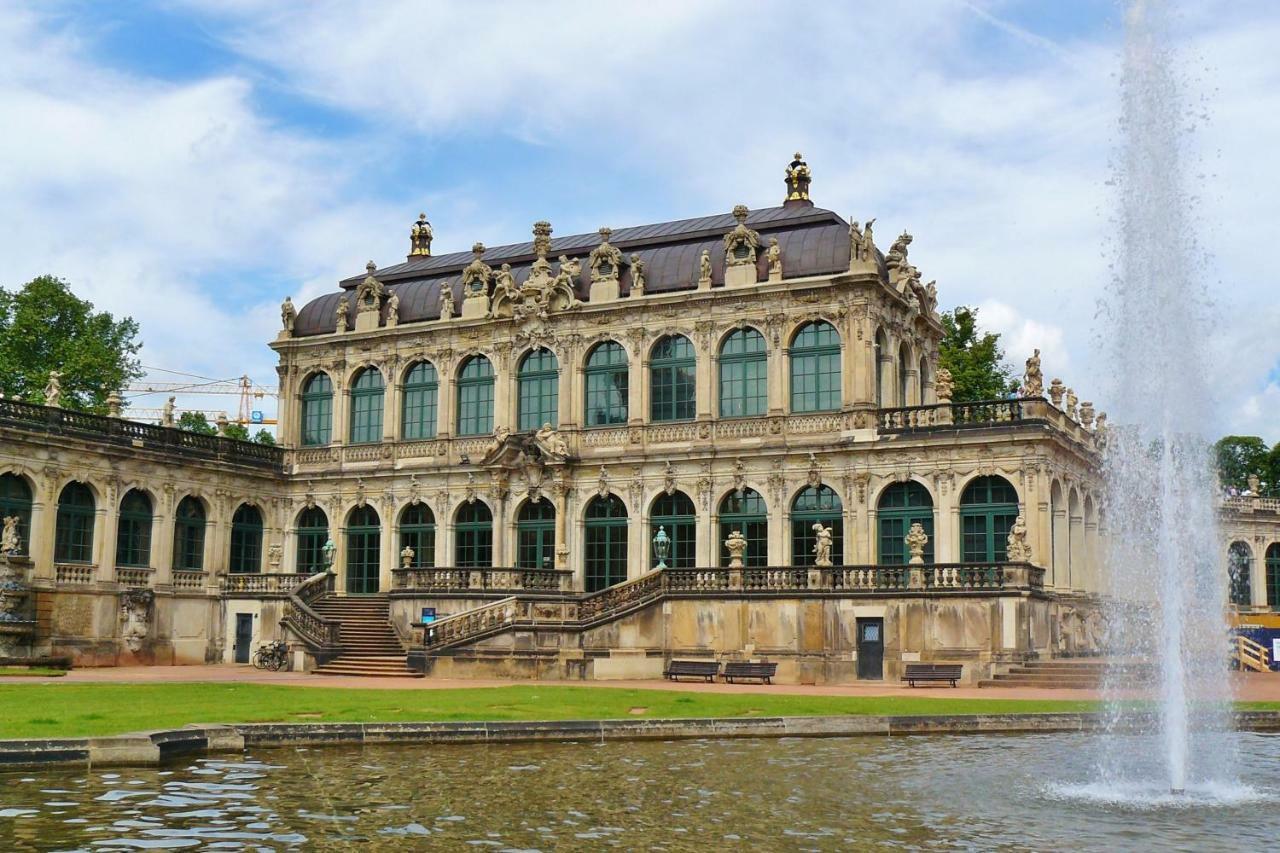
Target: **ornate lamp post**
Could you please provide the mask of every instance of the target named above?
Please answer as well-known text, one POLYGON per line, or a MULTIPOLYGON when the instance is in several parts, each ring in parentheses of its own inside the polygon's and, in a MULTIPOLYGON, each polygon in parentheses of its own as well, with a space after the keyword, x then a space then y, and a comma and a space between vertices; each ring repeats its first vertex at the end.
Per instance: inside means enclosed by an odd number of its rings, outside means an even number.
POLYGON ((669 555, 671 542, 670 538, 665 532, 664 526, 660 526, 653 539, 653 544, 654 554, 658 562, 656 568, 659 569, 664 569, 668 568, 665 562, 669 555))

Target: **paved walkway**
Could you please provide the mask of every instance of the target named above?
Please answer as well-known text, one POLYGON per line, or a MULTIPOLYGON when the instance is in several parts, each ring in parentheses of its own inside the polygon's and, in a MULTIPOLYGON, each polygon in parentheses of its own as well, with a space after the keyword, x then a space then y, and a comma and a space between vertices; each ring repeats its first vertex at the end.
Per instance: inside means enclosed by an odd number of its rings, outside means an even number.
MULTIPOLYGON (((0 684, 43 683, 144 683, 229 682, 314 687, 369 689, 417 689, 428 690, 509 686, 536 682, 492 679, 387 678, 315 675, 306 673, 272 673, 241 665, 110 667, 77 669, 60 678, 0 677, 0 684)), ((766 693, 804 695, 865 697, 884 697, 1065 700, 1092 700, 1100 698, 1095 690, 1025 688, 910 688, 891 682, 844 685, 775 685, 674 682, 662 680, 633 681, 568 681, 535 683, 594 688, 619 688, 730 693, 766 693)), ((1280 702, 1280 674, 1231 673, 1237 700, 1280 702)))

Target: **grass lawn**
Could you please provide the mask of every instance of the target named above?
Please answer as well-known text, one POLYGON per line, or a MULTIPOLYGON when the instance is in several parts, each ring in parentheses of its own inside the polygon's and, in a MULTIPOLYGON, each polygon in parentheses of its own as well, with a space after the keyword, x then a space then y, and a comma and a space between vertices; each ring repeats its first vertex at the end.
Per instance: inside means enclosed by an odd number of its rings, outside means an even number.
POLYGON ((431 690, 357 689, 193 682, 160 684, 0 684, 0 739, 89 736, 214 722, 366 722, 480 720, 526 720, 895 714, 899 715, 1001 713, 1093 710, 1091 702, 915 697, 847 697, 676 692, 614 688, 532 685, 431 690))
POLYGON ((41 667, 0 667, 0 677, 40 677, 44 678, 53 677, 60 677, 66 675, 66 670, 41 667))

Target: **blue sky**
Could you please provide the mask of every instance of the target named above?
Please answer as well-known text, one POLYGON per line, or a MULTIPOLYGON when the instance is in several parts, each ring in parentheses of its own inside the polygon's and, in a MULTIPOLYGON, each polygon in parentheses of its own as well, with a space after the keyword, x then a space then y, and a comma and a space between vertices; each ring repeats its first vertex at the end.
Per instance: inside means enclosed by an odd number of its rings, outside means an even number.
MULTIPOLYGON (((1034 345, 1045 352, 1045 369, 1105 407, 1105 366, 1095 354, 1094 308, 1109 279, 1108 160, 1115 143, 1120 6, 1107 0, 793 4, 715 0, 613 4, 548 0, 536 4, 231 0, 113 3, 54 1, 0 6, 0 98, 12 123, 0 146, 0 208, 11 225, 0 238, 0 286, 12 287, 43 271, 63 275, 86 297, 142 323, 145 364, 210 376, 274 380, 271 340, 284 294, 301 304, 374 259, 383 266, 404 258, 409 222, 426 209, 444 251, 526 239, 531 222, 546 217, 559 235, 779 203, 782 170, 794 149, 803 150, 814 171, 814 201, 843 214, 878 218, 877 235, 913 232, 912 259, 938 284, 942 305, 977 304, 1019 363, 1034 345)), ((1280 436, 1280 317, 1270 245, 1278 226, 1280 115, 1280 6, 1260 0, 1174 4, 1197 175, 1199 239, 1213 253, 1206 273, 1220 319, 1212 365, 1221 399, 1211 429, 1280 436)), ((232 401, 190 397, 179 405, 225 407, 232 401)))

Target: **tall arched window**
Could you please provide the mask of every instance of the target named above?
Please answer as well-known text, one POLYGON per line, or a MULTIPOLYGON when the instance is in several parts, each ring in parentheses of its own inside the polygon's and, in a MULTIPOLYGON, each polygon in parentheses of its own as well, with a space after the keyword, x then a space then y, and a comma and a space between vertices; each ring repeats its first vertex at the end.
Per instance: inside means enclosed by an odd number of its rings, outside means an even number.
POLYGON ((409 504, 402 513, 400 523, 400 547, 401 553, 406 546, 414 551, 409 567, 414 568, 434 567, 435 535, 435 526, 434 515, 425 503, 409 504))
POLYGON ((437 433, 438 389, 438 376, 435 367, 428 362, 418 362, 410 367, 405 376, 403 388, 402 427, 402 438, 407 439, 433 439, 437 433))
POLYGON ((298 573, 314 574, 327 568, 327 560, 323 545, 329 540, 329 532, 327 516, 319 507, 312 507, 302 511, 298 517, 297 536, 297 556, 296 569, 298 573))
POLYGON ((585 523, 585 586, 587 592, 595 592, 626 580, 627 570, 627 546, 628 524, 626 507, 617 496, 611 494, 605 497, 595 496, 587 507, 585 523))
POLYGON ((910 405, 909 394, 909 367, 910 363, 908 346, 904 342, 899 349, 897 368, 898 378, 898 406, 906 407, 910 405))
POLYGON ((541 348, 529 351, 520 362, 517 374, 518 386, 518 431, 534 431, 546 424, 558 427, 558 359, 549 349, 541 348))
POLYGON ((752 327, 736 330, 728 335, 721 346, 719 358, 719 412, 721 417, 741 417, 763 415, 767 410, 767 349, 764 337, 752 327))
POLYGON ((7 473, 0 475, 0 519, 17 517, 18 548, 16 554, 25 555, 30 553, 29 541, 32 504, 32 492, 25 479, 15 474, 7 473))
POLYGON ((456 515, 455 563, 458 568, 488 568, 492 565, 493 520, 491 511, 487 505, 479 500, 463 504, 456 515))
POLYGON ((791 390, 791 412, 831 411, 840 409, 842 396, 840 338, 835 328, 825 321, 813 321, 802 326, 794 337, 789 351, 791 390))
POLYGON ((929 383, 929 367, 927 358, 921 357, 919 361, 918 374, 918 405, 925 405, 927 398, 926 389, 929 383))
POLYGON ((961 547, 961 559, 965 562, 1005 562, 1007 554, 1007 536, 1018 514, 1018 496, 1015 488, 1004 478, 997 476, 978 477, 966 487, 960 499, 961 547))
POLYGON ((1265 579, 1267 606, 1273 610, 1280 609, 1280 543, 1272 543, 1265 552, 1265 579))
POLYGON ((1252 553, 1247 543, 1238 541, 1232 543, 1229 548, 1228 557, 1229 601, 1231 605, 1248 607, 1252 604, 1251 583, 1252 553))
POLYGON ((913 523, 920 522, 929 538, 923 556, 926 563, 934 563, 933 521, 932 500, 926 488, 916 481, 895 484, 886 488, 879 499, 877 511, 879 534, 879 563, 883 565, 901 565, 909 562, 909 554, 904 540, 913 523))
POLYGON ((749 567, 768 566, 768 529, 767 508, 763 497, 753 489, 745 488, 740 491, 731 492, 722 499, 718 512, 720 565, 727 566, 730 560, 729 553, 724 544, 732 532, 740 532, 748 542, 743 564, 749 567))
POLYGON ((91 563, 93 556, 93 537, 96 506, 92 491, 83 483, 73 481, 64 486, 58 502, 55 537, 55 563, 91 563))
POLYGON ((556 524, 555 509, 549 500, 526 501, 520 509, 517 519, 517 554, 516 567, 526 569, 553 569, 555 565, 555 530, 556 524))
POLYGON ((177 570, 194 571, 202 570, 205 533, 205 510, 199 499, 188 495, 180 501, 177 507, 174 520, 173 568, 177 570))
POLYGON ((888 346, 887 339, 883 330, 878 329, 875 336, 874 345, 874 366, 875 396, 877 408, 885 408, 885 385, 884 368, 885 360, 888 356, 887 348, 888 346))
MULTIPOLYGON (((670 539, 670 547, 667 565, 676 568, 692 568, 696 566, 696 510, 692 501, 683 491, 676 491, 670 494, 662 494, 654 502, 650 511, 650 543, 661 527, 670 539)), ((650 566, 656 566, 658 561, 650 546, 650 566)))
POLYGON ((384 383, 381 373, 375 368, 370 367, 363 370, 358 374, 352 386, 350 395, 351 405, 350 440, 351 444, 380 442, 383 438, 384 383))
POLYGON ((792 526, 792 566, 815 566, 815 555, 816 534, 813 528, 818 523, 832 531, 831 562, 835 565, 843 565, 843 532, 842 503, 838 495, 827 485, 807 486, 798 493, 792 504, 791 518, 792 526))
POLYGON ((593 348, 587 359, 585 369, 585 424, 589 426, 626 423, 628 416, 628 392, 629 376, 627 356, 623 347, 616 342, 606 341, 593 348))
POLYGON ((650 365, 651 418, 655 422, 689 420, 696 417, 696 358, 692 343, 683 335, 672 335, 661 338, 651 350, 650 365))
POLYGON ((332 383, 328 375, 321 373, 314 375, 305 383, 301 403, 301 443, 305 446, 327 445, 331 440, 332 422, 332 404, 333 392, 332 383))
POLYGON ((116 565, 124 567, 149 567, 151 531, 152 523, 152 507, 150 499, 143 493, 135 489, 128 492, 121 501, 117 534, 116 565))
POLYGON ((241 504, 233 515, 231 528, 230 545, 229 572, 234 574, 245 573, 257 573, 261 571, 263 528, 262 516, 257 508, 248 504, 241 504))
POLYGON ((481 354, 469 358, 464 362, 458 375, 457 400, 457 435, 487 435, 493 432, 494 376, 491 362, 481 354))
POLYGON ((348 593, 362 594, 379 592, 380 540, 381 529, 379 516, 372 506, 366 505, 353 510, 348 518, 347 532, 347 575, 346 588, 348 593))

